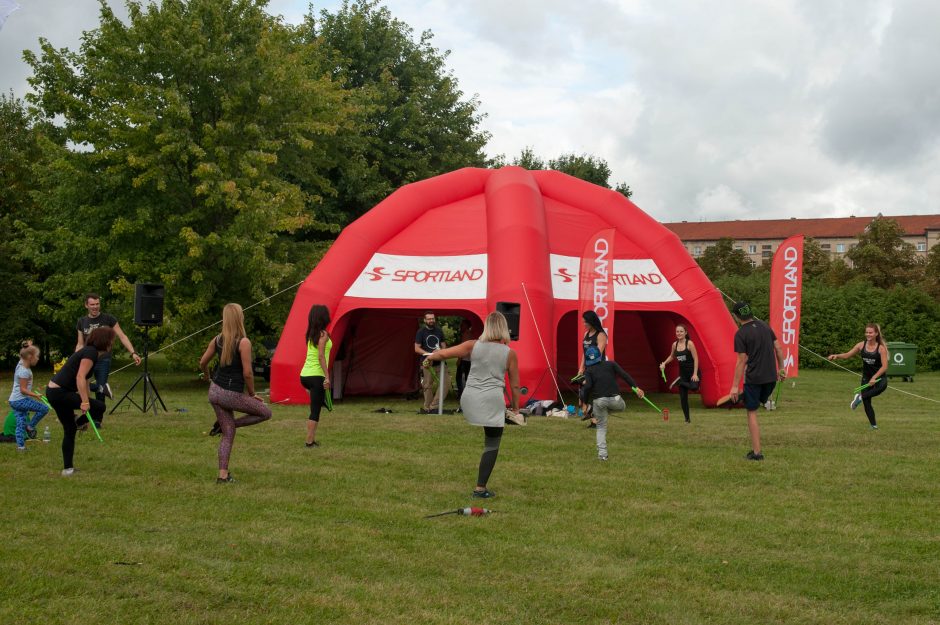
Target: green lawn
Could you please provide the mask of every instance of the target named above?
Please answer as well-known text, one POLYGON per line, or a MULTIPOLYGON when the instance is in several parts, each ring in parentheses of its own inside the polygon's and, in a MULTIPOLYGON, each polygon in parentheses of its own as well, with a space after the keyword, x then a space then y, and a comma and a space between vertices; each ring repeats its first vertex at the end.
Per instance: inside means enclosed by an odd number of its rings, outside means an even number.
MULTIPOLYGON (((470 498, 483 436, 459 416, 416 416, 417 403, 394 398, 345 401, 321 421, 319 450, 303 447, 305 407, 276 407, 272 421, 239 431, 230 465, 236 484, 215 485, 217 440, 204 435, 213 420, 204 387, 190 375, 154 374, 170 412, 155 417, 122 407, 105 421, 103 445, 86 432, 77 441, 75 478, 59 477, 61 428, 51 414, 53 444, 31 443, 25 455, 0 445, 0 507, 5 531, 0 553, 0 623, 194 623, 788 623, 940 623, 940 423, 938 405, 889 390, 875 401, 881 430, 870 431, 862 410, 847 407, 857 379, 843 372, 808 372, 783 390, 778 411, 760 413, 766 462, 744 461, 749 446, 744 411, 693 409, 693 424, 683 424, 677 396, 651 396, 672 414, 668 423, 634 397, 623 416, 610 419, 610 462, 597 462, 592 433, 579 421, 534 416, 527 427, 508 428, 490 487, 499 495, 485 504, 498 513, 481 518, 423 516, 475 503, 470 498), (374 413, 382 405, 393 414, 374 413)), ((940 375, 930 373, 898 388, 940 400, 940 375)), ((125 371, 112 381, 121 394, 137 372, 125 371)))

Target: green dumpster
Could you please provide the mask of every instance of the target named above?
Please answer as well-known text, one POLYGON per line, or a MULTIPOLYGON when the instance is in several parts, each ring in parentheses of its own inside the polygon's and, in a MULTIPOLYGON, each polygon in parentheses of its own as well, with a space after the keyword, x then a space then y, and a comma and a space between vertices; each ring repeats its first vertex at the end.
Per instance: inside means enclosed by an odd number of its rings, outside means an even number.
POLYGON ((886 344, 889 354, 889 361, 887 373, 888 377, 900 377, 905 381, 913 382, 913 377, 916 372, 916 365, 917 345, 911 343, 901 342, 887 342, 886 344))

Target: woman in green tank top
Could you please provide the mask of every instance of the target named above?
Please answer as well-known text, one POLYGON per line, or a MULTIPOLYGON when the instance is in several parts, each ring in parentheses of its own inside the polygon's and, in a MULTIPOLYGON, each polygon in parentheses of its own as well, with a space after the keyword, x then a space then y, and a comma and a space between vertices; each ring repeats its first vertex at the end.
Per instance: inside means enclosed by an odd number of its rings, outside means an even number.
POLYGON ((316 304, 311 307, 308 317, 308 327, 305 337, 307 345, 307 354, 300 378, 301 384, 310 392, 310 413, 307 423, 306 445, 308 448, 319 447, 316 436, 321 410, 326 401, 326 394, 331 391, 331 387, 328 367, 332 342, 326 329, 330 321, 329 311, 324 305, 316 304))

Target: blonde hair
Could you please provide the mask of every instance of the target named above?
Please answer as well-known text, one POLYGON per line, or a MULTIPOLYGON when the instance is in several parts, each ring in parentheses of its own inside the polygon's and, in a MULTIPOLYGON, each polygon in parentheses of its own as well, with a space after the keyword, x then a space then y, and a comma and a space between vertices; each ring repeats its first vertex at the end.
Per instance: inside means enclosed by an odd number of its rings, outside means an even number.
POLYGON ((879 323, 867 323, 866 327, 874 330, 877 334, 876 343, 880 345, 885 343, 879 323))
POLYGON ((244 316, 242 308, 238 303, 229 303, 223 308, 222 323, 222 351, 219 357, 220 361, 220 365, 225 366, 231 364, 241 339, 246 337, 246 333, 244 325, 244 316))
POLYGON ((510 337, 507 320, 501 312, 491 312, 486 318, 484 322, 484 330, 479 340, 486 342, 506 342, 510 341, 510 337))
POLYGON ((19 352, 20 358, 25 363, 28 357, 38 357, 40 353, 40 349, 31 343, 26 343, 19 352))

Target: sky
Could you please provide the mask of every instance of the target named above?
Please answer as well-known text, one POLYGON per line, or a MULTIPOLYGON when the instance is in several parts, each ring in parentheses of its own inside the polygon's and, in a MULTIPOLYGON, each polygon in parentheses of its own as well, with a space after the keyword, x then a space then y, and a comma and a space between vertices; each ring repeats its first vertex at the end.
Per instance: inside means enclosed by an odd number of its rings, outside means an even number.
MULTIPOLYGON (((634 189, 633 202, 660 221, 940 214, 940 3, 935 0, 559 0, 385 0, 392 14, 419 32, 431 30, 435 47, 450 51, 447 64, 466 96, 478 96, 485 130, 493 134, 486 153, 514 158, 527 146, 547 160, 564 153, 586 153, 605 159, 612 169, 611 184, 624 181, 634 189)), ((21 97, 27 92, 29 69, 20 59, 23 48, 35 49, 41 36, 58 48, 77 49, 82 32, 97 24, 97 0, 14 0, 20 5, 0 31, 0 88, 21 97)), ((308 10, 307 0, 270 0, 269 11, 297 24, 308 10)), ((313 2, 314 9, 336 10, 339 0, 313 2)), ((122 2, 110 1, 117 15, 126 15, 122 2)))

